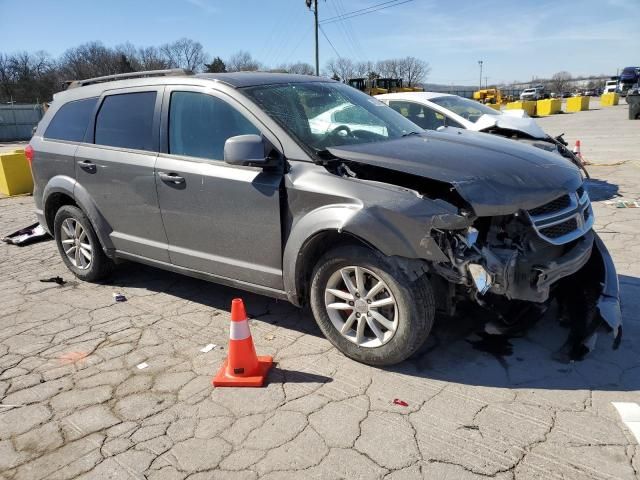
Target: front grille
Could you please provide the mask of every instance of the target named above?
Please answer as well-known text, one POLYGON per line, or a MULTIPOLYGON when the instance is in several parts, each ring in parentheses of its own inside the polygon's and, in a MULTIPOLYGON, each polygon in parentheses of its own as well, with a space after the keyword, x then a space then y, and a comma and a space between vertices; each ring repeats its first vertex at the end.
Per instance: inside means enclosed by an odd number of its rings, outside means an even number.
POLYGON ((543 215, 559 211, 564 209, 570 206, 571 200, 569 195, 564 195, 557 198, 548 203, 541 206, 533 209, 529 211, 530 215, 537 216, 543 215))
POLYGON ((578 228, 577 222, 573 217, 570 220, 544 228, 540 229, 541 234, 550 238, 556 239, 573 231, 578 228))
POLYGON ((594 220, 588 195, 582 185, 573 193, 561 196, 539 207, 533 208, 527 212, 535 230, 541 238, 553 244, 560 245, 567 243, 580 237, 590 230, 594 220))

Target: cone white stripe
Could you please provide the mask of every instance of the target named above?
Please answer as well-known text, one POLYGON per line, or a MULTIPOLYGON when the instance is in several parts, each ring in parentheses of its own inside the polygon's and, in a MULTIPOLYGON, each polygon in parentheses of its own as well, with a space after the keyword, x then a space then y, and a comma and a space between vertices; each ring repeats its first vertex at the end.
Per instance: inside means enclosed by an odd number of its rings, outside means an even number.
POLYGON ((249 321, 245 320, 240 322, 234 321, 231 322, 230 331, 230 340, 243 340, 251 336, 248 322, 249 321))

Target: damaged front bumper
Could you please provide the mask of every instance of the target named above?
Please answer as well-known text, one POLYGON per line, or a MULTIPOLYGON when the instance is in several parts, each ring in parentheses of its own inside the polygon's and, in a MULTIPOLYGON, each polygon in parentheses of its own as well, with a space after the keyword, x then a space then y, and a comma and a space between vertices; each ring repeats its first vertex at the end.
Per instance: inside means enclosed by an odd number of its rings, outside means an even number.
MULTIPOLYGON (((601 320, 600 324, 604 323, 608 331, 613 335, 614 341, 614 348, 618 347, 621 340, 622 332, 622 315, 621 311, 619 283, 617 273, 611 256, 606 247, 598 235, 596 233, 594 247, 599 256, 603 271, 601 282, 602 288, 597 303, 597 309, 601 320)), ((593 344, 598 331, 597 330, 593 332, 593 344)))

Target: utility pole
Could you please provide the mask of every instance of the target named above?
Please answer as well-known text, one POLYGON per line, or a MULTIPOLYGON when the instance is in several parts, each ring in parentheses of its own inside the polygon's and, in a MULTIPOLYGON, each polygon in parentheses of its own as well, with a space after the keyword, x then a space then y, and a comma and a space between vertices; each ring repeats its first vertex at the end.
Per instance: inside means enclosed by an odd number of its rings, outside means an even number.
POLYGON ((319 76, 319 54, 318 31, 319 26, 318 19, 318 0, 304 0, 308 8, 311 9, 312 3, 314 6, 313 10, 314 14, 315 34, 315 64, 316 76, 319 76))
POLYGON ((488 88, 488 78, 487 76, 483 77, 485 78, 485 88, 488 88))
POLYGON ((479 60, 478 62, 480 70, 479 87, 479 89, 482 89, 482 74, 483 64, 483 60, 479 60))

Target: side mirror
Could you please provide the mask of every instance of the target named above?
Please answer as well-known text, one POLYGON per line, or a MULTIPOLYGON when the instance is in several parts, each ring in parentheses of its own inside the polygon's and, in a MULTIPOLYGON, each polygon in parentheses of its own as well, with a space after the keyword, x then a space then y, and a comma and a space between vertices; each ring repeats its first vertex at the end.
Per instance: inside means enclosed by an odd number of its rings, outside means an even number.
POLYGON ((225 143, 224 148, 224 161, 229 164, 233 165, 252 166, 262 166, 266 164, 268 160, 265 155, 265 146, 261 136, 252 134, 240 135, 228 138, 225 143))

